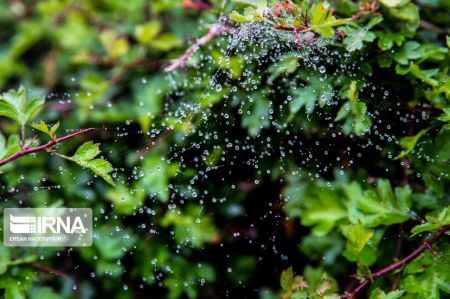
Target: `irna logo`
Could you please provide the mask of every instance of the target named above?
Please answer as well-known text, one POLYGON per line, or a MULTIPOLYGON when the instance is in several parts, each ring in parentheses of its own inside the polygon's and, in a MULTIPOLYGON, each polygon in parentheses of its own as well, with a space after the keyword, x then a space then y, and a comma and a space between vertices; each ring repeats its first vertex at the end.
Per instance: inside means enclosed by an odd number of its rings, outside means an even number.
POLYGON ((16 216, 10 215, 10 233, 21 234, 27 233, 30 234, 45 234, 49 232, 54 233, 61 233, 61 232, 73 234, 74 233, 87 233, 80 216, 72 217, 68 216, 63 218, 64 217, 58 217, 48 216, 38 217, 16 216))
POLYGON ((5 246, 91 246, 92 242, 92 210, 85 208, 13 208, 4 210, 4 242, 5 246))

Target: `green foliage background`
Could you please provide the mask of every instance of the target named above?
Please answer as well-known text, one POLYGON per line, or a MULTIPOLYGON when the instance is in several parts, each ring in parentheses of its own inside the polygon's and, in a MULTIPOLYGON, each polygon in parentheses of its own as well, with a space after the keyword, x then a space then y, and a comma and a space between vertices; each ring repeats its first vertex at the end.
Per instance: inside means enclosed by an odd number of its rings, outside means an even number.
MULTIPOLYGON (((310 13, 310 33, 322 35, 317 47, 296 48, 293 33, 273 30, 273 25, 296 26, 303 16, 282 13, 275 24, 264 15, 277 1, 210 1, 211 9, 201 10, 185 7, 182 1, 159 0, 45 1, 0 1, 0 87, 4 92, 24 84, 33 105, 44 105, 39 114, 30 113, 24 118, 12 117, 5 100, 0 101, 0 156, 2 160, 19 150, 21 126, 28 137, 38 135, 37 145, 51 140, 55 133, 36 121, 59 125, 57 138, 88 126, 99 129, 57 145, 59 156, 41 152, 0 167, 0 206, 5 207, 93 207, 96 237, 92 247, 69 250, 58 248, 6 248, 0 245, 0 287, 5 298, 197 298, 337 298, 357 285, 351 274, 371 278, 371 273, 405 257, 440 229, 450 226, 449 193, 450 124, 449 39, 449 1, 440 0, 384 0, 358 20, 351 18, 368 3, 334 0, 330 8, 320 2, 292 1, 310 13), (192 41, 208 32, 207 25, 229 16, 228 26, 256 26, 255 39, 243 39, 241 51, 227 51, 230 39, 221 36, 200 49, 186 64, 186 69, 165 75, 163 68, 182 55, 192 41), (319 55, 322 62, 329 56, 348 68, 329 66, 324 70, 304 65, 307 55, 319 55), (246 141, 257 154, 230 150, 234 145, 224 137, 246 141), (194 148, 184 159, 173 159, 173 149, 194 148), (255 42, 263 30, 274 31, 276 38, 255 42), (287 136, 299 136, 303 143, 291 145, 287 136), (67 277, 51 274, 48 268, 66 273, 67 277), (211 87, 211 78, 217 78, 222 85, 211 87), (271 156, 267 143, 280 154, 271 156), (218 137, 208 141, 205 134, 218 137), (79 166, 93 170, 96 175, 79 166)), ((365 298, 443 298, 450 293, 450 252, 447 236, 443 236, 427 249, 404 267, 374 280, 359 296, 365 298)))

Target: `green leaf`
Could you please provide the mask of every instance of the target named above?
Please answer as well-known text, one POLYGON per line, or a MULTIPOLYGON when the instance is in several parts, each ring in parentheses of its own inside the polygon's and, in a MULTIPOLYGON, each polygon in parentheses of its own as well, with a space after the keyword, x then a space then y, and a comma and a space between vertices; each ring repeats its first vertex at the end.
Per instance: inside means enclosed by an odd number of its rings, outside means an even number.
POLYGON ((336 27, 347 23, 348 21, 345 19, 336 19, 333 14, 332 10, 327 2, 318 2, 311 8, 312 12, 311 24, 310 29, 325 38, 330 38, 334 36, 334 31, 333 27, 336 27))
POLYGON ((305 207, 302 212, 301 219, 302 224, 306 226, 313 226, 312 233, 318 236, 323 236, 329 232, 341 221, 345 220, 347 217, 347 212, 343 204, 339 194, 328 188, 325 188, 312 185, 304 189, 302 202, 305 207))
POLYGON ((52 289, 53 288, 47 287, 39 287, 37 288, 33 288, 32 291, 29 292, 29 298, 32 299, 39 299, 43 298, 48 299, 63 299, 63 297, 61 296, 52 289))
POLYGON ((101 177, 107 182, 112 185, 115 186, 110 174, 113 170, 111 163, 101 158, 94 159, 100 152, 99 148, 100 144, 95 144, 90 140, 79 147, 73 156, 69 157, 68 156, 60 155, 60 156, 76 163, 81 166, 90 170, 101 177))
POLYGON ((289 292, 291 289, 292 284, 294 279, 294 275, 293 271, 292 266, 282 271, 282 273, 280 279, 280 283, 281 287, 284 292, 289 292))
POLYGON ((39 111, 43 106, 45 101, 44 98, 34 98, 27 102, 26 95, 26 90, 24 86, 20 86, 18 90, 10 90, 7 92, 0 95, 0 116, 4 116, 12 119, 19 123, 22 128, 24 128, 25 124, 33 118, 39 111))
POLYGON ((154 20, 151 21, 141 25, 136 26, 135 31, 134 29, 134 34, 137 40, 140 44, 148 45, 152 45, 151 44, 158 34, 160 33, 161 29, 161 25, 158 21, 154 20))
POLYGON ((4 295, 4 299, 25 299, 25 292, 31 288, 33 283, 37 279, 36 275, 36 271, 26 268, 19 267, 15 267, 15 268, 7 272, 0 276, 0 289, 5 290, 4 295))
POLYGON ((405 156, 411 152, 413 150, 417 143, 419 139, 427 133, 430 129, 429 128, 421 130, 418 134, 417 134, 413 136, 404 137, 400 140, 400 144, 403 149, 395 158, 395 159, 399 159, 405 156))
POLYGON ((450 206, 449 208, 448 206, 438 213, 435 211, 427 215, 426 218, 427 222, 416 226, 412 229, 412 236, 414 236, 421 233, 426 232, 436 231, 437 230, 444 226, 450 225, 450 206))
POLYGON ((184 211, 180 211, 180 209, 174 209, 167 212, 161 220, 161 226, 166 227, 173 226, 175 239, 180 244, 190 245, 195 248, 201 248, 207 242, 209 242, 216 238, 217 229, 209 215, 203 213, 201 205, 191 204, 186 207, 184 211))
POLYGON ((243 128, 247 128, 249 135, 254 136, 260 133, 262 129, 270 125, 269 116, 270 104, 266 97, 265 97, 260 93, 256 93, 251 97, 255 99, 252 103, 246 103, 244 106, 244 110, 252 112, 249 114, 245 114, 242 118, 241 124, 243 128))
POLYGON ((363 224, 359 223, 357 224, 352 224, 344 229, 344 234, 347 238, 347 242, 346 247, 344 252, 344 256, 351 261, 358 261, 359 257, 361 253, 364 248, 374 235, 374 230, 365 228, 363 224))
POLYGON ((371 32, 366 28, 356 27, 358 28, 351 27, 347 27, 343 29, 347 35, 343 42, 345 46, 346 50, 350 51, 351 52, 362 49, 364 45, 364 42, 372 42, 376 37, 375 33, 371 32))
POLYGON ((412 192, 409 187, 399 188, 400 187, 395 188, 395 193, 394 193, 388 180, 379 180, 375 190, 366 190, 364 193, 356 183, 348 186, 344 186, 344 190, 347 196, 351 201, 352 205, 360 212, 355 214, 355 219, 361 222, 366 226, 370 228, 377 227, 383 225, 390 225, 404 222, 410 218, 409 211, 412 205, 411 196, 412 192))
POLYGON ((10 135, 6 141, 5 137, 0 133, 0 160, 6 158, 19 151, 20 149, 19 141, 19 137, 16 135, 10 135))
POLYGON ((231 20, 237 23, 244 23, 252 21, 250 20, 252 19, 248 17, 240 14, 236 11, 232 11, 230 15, 229 16, 231 20))
POLYGON ((420 45, 418 42, 414 41, 408 41, 398 50, 397 50, 393 56, 394 60, 401 64, 405 65, 408 64, 409 60, 417 59, 421 56, 420 45))
POLYGON ((398 290, 392 291, 386 294, 385 292, 378 288, 372 291, 369 299, 396 299, 401 298, 401 296, 406 292, 403 290, 398 290))
POLYGON ((269 71, 271 74, 269 78, 268 79, 268 83, 271 84, 273 83, 275 79, 283 75, 290 74, 294 73, 297 69, 299 65, 298 61, 298 57, 295 53, 291 53, 286 55, 281 59, 277 63, 270 66, 269 71))
POLYGON ((390 9, 390 11, 396 18, 413 23, 419 22, 420 18, 418 8, 417 6, 412 3, 406 3, 408 4, 402 6, 390 9))
POLYGON ((45 122, 41 121, 39 122, 30 124, 32 125, 30 126, 46 134, 52 138, 55 136, 55 132, 56 132, 60 125, 60 123, 58 122, 51 127, 49 128, 47 124, 45 122))
POLYGON ((404 21, 400 24, 404 28, 404 32, 412 35, 420 25, 420 19, 419 10, 417 6, 412 3, 408 3, 405 5, 388 9, 392 15, 398 19, 404 21))
POLYGON ((107 54, 107 56, 113 59, 124 55, 128 53, 130 45, 129 44, 128 40, 124 37, 118 37, 114 32, 110 30, 105 30, 107 31, 103 31, 100 35, 100 39, 101 43, 107 54))
POLYGON ((408 274, 403 283, 405 289, 412 297, 419 299, 441 299, 440 293, 441 289, 445 293, 450 293, 450 271, 447 270, 450 269, 450 251, 447 243, 447 245, 439 252, 441 253, 437 256, 429 251, 426 252, 408 264, 405 271, 408 274))
POLYGON ((115 211, 119 214, 124 215, 129 215, 138 208, 141 207, 142 202, 145 200, 145 195, 142 189, 136 188, 128 189, 125 185, 121 185, 116 188, 112 188, 106 195, 106 198, 112 202, 114 206, 115 211))
POLYGON ((393 47, 394 43, 398 46, 401 46, 405 40, 405 36, 399 33, 394 33, 382 31, 381 31, 374 32, 378 38, 378 45, 381 50, 385 51, 390 49, 393 47))
POLYGON ((153 41, 149 46, 160 51, 169 51, 182 45, 182 42, 175 34, 171 33, 167 33, 159 36, 155 39, 153 41))
POLYGON ((411 1, 409 0, 381 0, 380 2, 384 5, 391 8, 394 7, 401 6, 406 4, 411 1))

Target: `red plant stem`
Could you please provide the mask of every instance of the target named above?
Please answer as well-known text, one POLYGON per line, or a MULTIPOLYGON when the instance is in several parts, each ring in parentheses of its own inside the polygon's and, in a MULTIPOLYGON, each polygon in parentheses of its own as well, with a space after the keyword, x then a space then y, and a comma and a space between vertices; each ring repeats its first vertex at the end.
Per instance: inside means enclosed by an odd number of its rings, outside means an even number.
POLYGON ((292 31, 293 31, 297 28, 288 26, 281 25, 277 25, 276 27, 275 25, 275 29, 279 30, 292 31))
POLYGON ((210 10, 213 8, 211 4, 204 2, 200 0, 193 0, 195 1, 188 0, 184 0, 183 3, 183 7, 200 11, 205 11, 210 10))
POLYGON ((48 149, 59 143, 90 131, 94 130, 94 128, 86 128, 88 129, 84 129, 77 132, 57 139, 53 139, 53 140, 43 145, 32 148, 23 147, 21 150, 10 156, 2 160, 0 160, 0 166, 4 165, 13 161, 23 156, 48 149))
POLYGON ((46 266, 36 262, 34 262, 33 261, 32 266, 41 271, 45 272, 61 277, 65 279, 70 279, 70 276, 67 274, 63 272, 46 266))
POLYGON ((182 56, 175 60, 171 62, 172 63, 163 70, 166 72, 170 72, 175 70, 183 66, 188 59, 196 52, 200 49, 200 47, 205 45, 217 36, 221 35, 229 31, 230 29, 229 27, 224 25, 219 24, 215 24, 210 27, 209 32, 204 36, 199 39, 189 48, 186 51, 182 56))
MULTIPOLYGON (((440 228, 433 236, 430 240, 426 241, 419 247, 403 259, 372 274, 372 279, 375 279, 385 275, 403 266, 418 256, 424 251, 428 249, 434 252, 436 252, 432 249, 431 244, 436 241, 446 232, 450 229, 450 225, 448 225, 440 228)), ((341 298, 346 298, 351 299, 356 298, 359 292, 365 288, 371 281, 371 279, 367 278, 362 282, 356 288, 347 295, 341 296, 341 298)))

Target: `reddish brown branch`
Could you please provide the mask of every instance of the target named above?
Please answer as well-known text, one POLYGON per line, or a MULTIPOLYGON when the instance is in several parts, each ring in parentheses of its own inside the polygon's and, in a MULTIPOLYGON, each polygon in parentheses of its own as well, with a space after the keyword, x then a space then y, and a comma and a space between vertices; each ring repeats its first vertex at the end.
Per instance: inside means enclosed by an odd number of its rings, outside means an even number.
POLYGON ((46 266, 36 262, 34 262, 33 261, 32 266, 41 271, 45 272, 61 277, 65 279, 70 279, 70 276, 67 274, 63 272, 46 266))
POLYGON ((144 147, 139 150, 134 161, 135 162, 142 157, 149 151, 159 144, 159 143, 167 137, 171 135, 174 131, 171 129, 167 129, 167 130, 156 137, 151 139, 144 147))
POLYGON ((212 5, 203 1, 199 0, 184 0, 183 3, 183 7, 185 8, 192 9, 200 11, 205 11, 210 10, 214 7, 212 5))
POLYGON ((90 63, 94 63, 99 65, 108 66, 116 66, 124 68, 131 68, 138 67, 151 68, 155 68, 159 66, 159 63, 156 61, 144 59, 139 59, 132 61, 127 62, 123 62, 116 60, 108 58, 103 57, 97 54, 90 54, 88 57, 88 62, 90 63))
MULTIPOLYGON (((433 236, 430 240, 426 241, 419 247, 407 256, 401 260, 376 272, 371 275, 372 279, 376 279, 389 273, 405 265, 409 262, 417 257, 424 251, 428 249, 435 253, 434 249, 432 249, 431 244, 438 240, 443 234, 450 230, 450 225, 446 225, 448 226, 441 227, 433 236)), ((341 298, 354 299, 366 286, 370 284, 371 279, 367 278, 363 282, 358 285, 354 290, 349 293, 345 295, 341 296, 341 298)))
POLYGON ((424 20, 420 20, 420 27, 421 27, 428 30, 432 31, 438 34, 445 34, 446 32, 445 30, 435 25, 424 20))
POLYGON ((184 66, 185 62, 196 52, 203 46, 209 42, 216 37, 221 35, 230 31, 230 27, 220 24, 215 24, 210 27, 209 32, 204 36, 199 39, 190 47, 186 51, 182 56, 177 59, 172 61, 171 64, 164 69, 165 72, 170 72, 175 70, 184 66))
POLYGON ((49 149, 55 145, 64 141, 93 130, 95 129, 93 128, 86 128, 88 129, 84 129, 77 132, 57 139, 53 139, 53 140, 43 145, 31 148, 26 147, 22 147, 21 150, 10 156, 2 160, 0 160, 0 166, 4 165, 13 161, 23 156, 48 149, 49 149))

